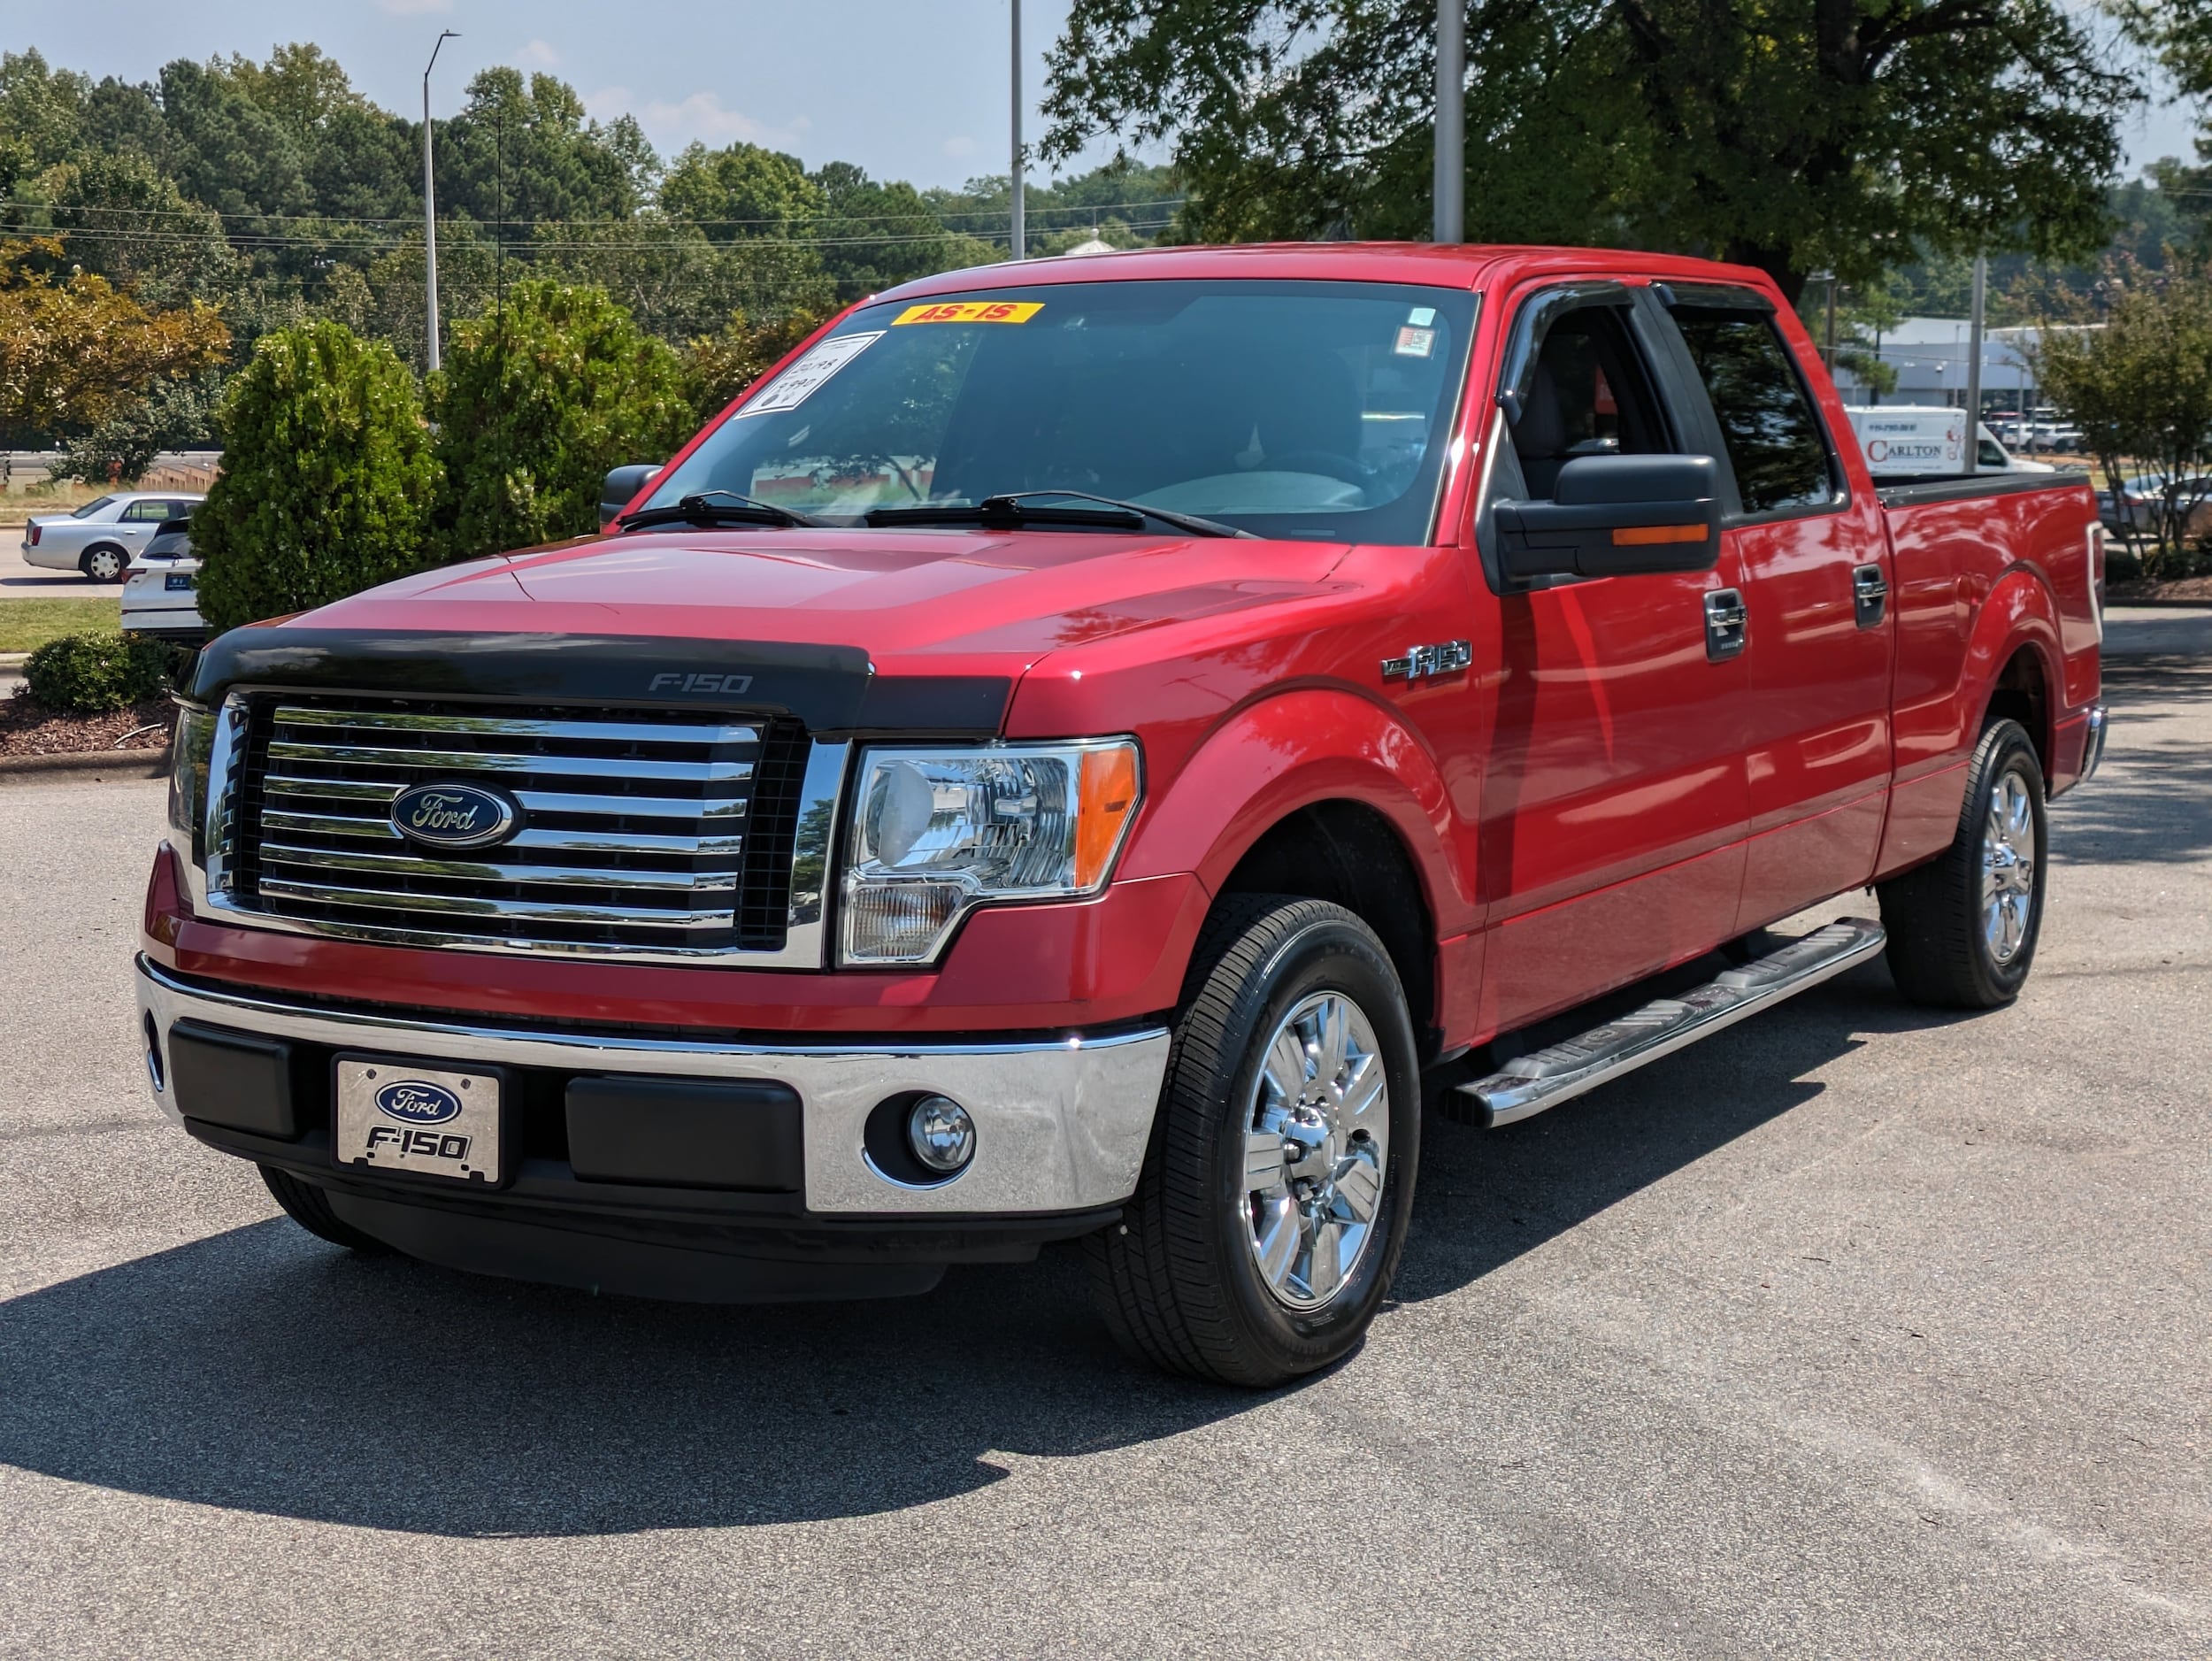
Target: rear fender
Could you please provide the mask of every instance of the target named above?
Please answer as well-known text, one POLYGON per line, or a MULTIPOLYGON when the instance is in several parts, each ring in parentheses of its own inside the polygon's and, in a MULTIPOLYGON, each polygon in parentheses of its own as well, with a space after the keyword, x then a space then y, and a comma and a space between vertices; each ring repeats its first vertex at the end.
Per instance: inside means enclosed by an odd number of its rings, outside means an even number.
POLYGON ((1194 871, 1210 893, 1218 893, 1241 858, 1269 829, 1302 808, 1324 801, 1349 800, 1371 807, 1392 825, 1411 857, 1440 937, 1466 932, 1475 922, 1472 860, 1457 847, 1449 792, 1432 753, 1392 710, 1343 689, 1302 688, 1271 696, 1239 709, 1203 740, 1147 810, 1119 874, 1129 879, 1194 871))
POLYGON ((1984 717, 2005 668, 2024 646, 2032 650, 2045 688, 2045 731, 2030 734, 2046 757, 2052 754, 2057 727, 2067 713, 2060 619, 2055 598, 2042 573, 2032 565, 2018 565, 2001 577, 1976 616, 1961 680, 1957 749, 1968 754, 1978 741, 1984 717))

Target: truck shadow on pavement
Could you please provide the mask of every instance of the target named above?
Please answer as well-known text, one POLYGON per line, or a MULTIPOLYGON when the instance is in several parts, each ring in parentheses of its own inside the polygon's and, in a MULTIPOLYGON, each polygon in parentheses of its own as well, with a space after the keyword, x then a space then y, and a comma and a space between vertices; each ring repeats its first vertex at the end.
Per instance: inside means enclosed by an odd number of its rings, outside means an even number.
MULTIPOLYGON (((1080 1262, 1064 1249, 1028 1265, 958 1270, 930 1297, 865 1304, 716 1309, 603 1299, 340 1253, 273 1219, 93 1273, 0 1304, 0 1462, 72 1482, 283 1517, 449 1536, 565 1536, 822 1519, 893 1511, 979 1490, 1005 1476, 1009 1458, 1076 1457, 1168 1438, 1277 1400, 1156 1377, 1122 1362, 1086 1307, 1080 1262)), ((1431 1119, 1416 1220, 1397 1294, 1411 1301, 1471 1288, 1490 1271, 1821 1092, 1804 1076, 1857 1046, 1861 1034, 1940 1020, 1898 1003, 1878 964, 1809 993, 1792 1006, 1522 1126, 1487 1134, 1431 1119)), ((1386 1310, 1372 1342, 1392 1342, 1386 1310)))

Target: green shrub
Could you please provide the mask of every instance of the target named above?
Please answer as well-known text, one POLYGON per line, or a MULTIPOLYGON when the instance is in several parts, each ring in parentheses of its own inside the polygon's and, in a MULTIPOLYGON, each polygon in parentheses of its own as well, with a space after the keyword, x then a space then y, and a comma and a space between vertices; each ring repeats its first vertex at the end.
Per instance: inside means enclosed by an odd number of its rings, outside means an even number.
POLYGON ((75 714, 99 714, 124 709, 164 692, 168 688, 174 650, 165 643, 113 634, 78 634, 50 641, 30 654, 24 671, 29 698, 51 710, 75 714))
POLYGON ((596 531, 600 484, 609 469, 626 463, 665 460, 696 427, 682 364, 672 349, 640 331, 627 311, 598 289, 534 280, 518 284, 490 314, 460 324, 431 396, 447 491, 442 516, 451 558, 471 558, 596 531))
POLYGON ((228 388, 219 417, 225 443, 223 469, 193 517, 192 542, 204 564, 198 581, 199 609, 217 630, 319 606, 436 563, 431 524, 437 496, 437 467, 414 378, 388 345, 364 342, 342 325, 324 321, 269 334, 228 388))

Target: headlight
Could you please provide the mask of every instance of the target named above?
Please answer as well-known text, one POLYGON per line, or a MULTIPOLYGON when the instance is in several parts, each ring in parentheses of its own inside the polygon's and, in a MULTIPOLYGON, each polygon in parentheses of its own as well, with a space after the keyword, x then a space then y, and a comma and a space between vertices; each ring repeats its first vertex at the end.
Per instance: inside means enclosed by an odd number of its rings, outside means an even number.
POLYGON ((208 780, 217 721, 215 711, 179 700, 180 714, 173 738, 172 768, 168 795, 168 823, 176 848, 188 858, 197 862, 203 859, 208 780))
POLYGON ((841 959, 848 964, 918 964, 933 958, 966 911, 989 902, 1082 897, 1103 888, 1141 797, 1139 752, 1133 739, 994 746, 964 750, 870 749, 863 753, 843 888, 841 959))

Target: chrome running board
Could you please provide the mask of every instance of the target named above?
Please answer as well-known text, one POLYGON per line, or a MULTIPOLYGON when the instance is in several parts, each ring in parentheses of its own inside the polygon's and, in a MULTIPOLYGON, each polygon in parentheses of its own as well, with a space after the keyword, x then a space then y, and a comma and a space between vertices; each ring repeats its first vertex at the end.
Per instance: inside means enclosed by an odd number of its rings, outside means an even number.
POLYGON ((1658 998, 1633 1012, 1511 1061, 1487 1077, 1457 1087, 1476 1122, 1491 1128, 1527 1118, 1690 1044, 1845 971, 1882 950, 1886 936, 1878 922, 1844 918, 1675 998, 1658 998))

